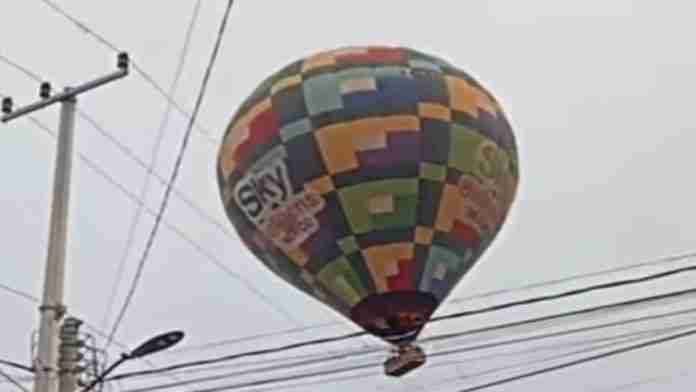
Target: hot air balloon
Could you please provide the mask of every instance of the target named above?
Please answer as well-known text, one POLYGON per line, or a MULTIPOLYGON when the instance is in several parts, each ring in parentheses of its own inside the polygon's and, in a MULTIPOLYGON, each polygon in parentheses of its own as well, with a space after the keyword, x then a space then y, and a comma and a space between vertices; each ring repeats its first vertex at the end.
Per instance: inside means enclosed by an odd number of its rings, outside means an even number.
POLYGON ((224 135, 217 161, 218 188, 228 216, 244 243, 261 262, 287 282, 337 311, 371 334, 393 344, 398 354, 385 362, 385 373, 396 377, 424 363, 426 355, 413 343, 435 310, 474 265, 500 231, 515 197, 519 176, 517 148, 512 130, 498 101, 470 75, 439 58, 405 47, 369 46, 324 51, 293 62, 263 81, 235 113, 224 135))

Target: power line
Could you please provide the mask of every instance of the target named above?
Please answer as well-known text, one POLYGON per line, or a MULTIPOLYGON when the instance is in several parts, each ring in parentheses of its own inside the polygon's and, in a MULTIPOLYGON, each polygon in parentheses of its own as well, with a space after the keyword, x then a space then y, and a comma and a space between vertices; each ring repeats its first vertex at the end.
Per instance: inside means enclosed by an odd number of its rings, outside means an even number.
MULTIPOLYGON (((28 293, 5 286, 0 284, 0 287, 10 293, 34 303, 39 303, 38 298, 34 297, 28 293)), ((12 362, 0 360, 0 364, 11 366, 34 373, 33 368, 12 362)), ((88 321, 83 321, 85 326, 96 334, 106 339, 108 335, 98 328, 92 325, 88 321)), ((138 360, 143 362, 147 366, 151 368, 156 368, 155 364, 147 358, 139 358, 138 360)), ((128 350, 128 346, 121 342, 114 339, 112 342, 124 350, 128 350)), ((175 376, 177 375, 165 375, 165 376, 175 381, 181 381, 175 376)), ((80 320, 85 318, 77 316, 80 320)), ((31 119, 38 122, 34 118, 31 119)))
POLYGON ((473 311, 468 311, 460 312, 444 316, 433 318, 432 321, 438 321, 465 316, 484 313, 506 309, 519 306, 527 305, 580 295, 592 292, 606 290, 623 286, 632 285, 665 278, 687 272, 696 271, 696 266, 689 266, 644 276, 637 278, 632 278, 610 282, 548 295, 497 305, 473 311))
MULTIPOLYGON (((287 356, 223 365, 215 365, 204 368, 200 368, 194 369, 192 368, 169 372, 165 374, 185 375, 203 373, 211 373, 217 371, 225 371, 230 368, 238 369, 243 368, 261 365, 278 364, 290 364, 295 361, 309 361, 321 358, 326 358, 330 356, 339 355, 348 358, 353 356, 373 354, 384 354, 388 351, 385 349, 381 349, 376 346, 366 346, 359 349, 354 347, 352 349, 340 351, 336 350, 319 353, 311 353, 291 356, 287 356), (384 353, 379 352, 384 350, 384 353)), ((163 373, 154 374, 139 376, 138 381, 147 378, 163 377, 163 373)))
POLYGON ((654 339, 649 341, 614 350, 604 353, 568 362, 558 365, 515 376, 502 379, 492 382, 460 390, 459 392, 471 392, 485 389, 536 376, 560 370, 571 367, 590 362, 638 350, 684 338, 696 335, 696 329, 691 329, 684 332, 676 333, 666 337, 654 339))
POLYGON ((576 316, 589 316, 595 314, 599 316, 605 317, 608 312, 616 312, 639 305, 652 303, 655 305, 661 304, 662 301, 680 299, 685 299, 696 294, 696 289, 678 291, 620 302, 582 309, 568 312, 508 323, 496 326, 480 328, 463 332, 446 333, 435 336, 422 339, 419 342, 423 343, 449 339, 449 338, 458 337, 502 330, 510 328, 528 325, 534 325, 538 328, 540 324, 576 316))
MULTIPOLYGON (((12 375, 15 380, 20 382, 21 383, 30 383, 34 381, 36 377, 32 376, 20 376, 12 375)), ((8 379, 3 381, 0 381, 0 384, 5 384, 9 383, 8 379)))
MULTIPOLYGON (((362 379, 370 377, 374 377, 382 374, 378 372, 366 372, 349 376, 345 376, 329 378, 324 379, 324 380, 300 383, 289 385, 283 386, 283 391, 304 387, 332 385, 335 383, 355 380, 358 379, 362 379)), ((267 388, 250 390, 249 392, 267 392, 271 391, 276 392, 278 391, 277 387, 270 387, 272 388, 267 388)))
MULTIPOLYGON (((191 379, 179 382, 129 390, 126 392, 148 392, 180 386, 209 382, 267 372, 292 369, 309 365, 325 363, 340 359, 345 359, 346 355, 328 356, 313 360, 270 366, 224 374, 191 379)), ((554 333, 541 334, 534 336, 468 347, 459 349, 442 351, 428 354, 429 358, 433 358, 470 352, 547 339, 614 327, 654 319, 660 319, 659 315, 651 318, 644 318, 577 329, 554 333)), ((630 339, 638 336, 656 332, 650 330, 626 333, 616 336, 589 340, 594 343, 610 340, 625 339, 630 339)), ((656 330, 662 332, 696 326, 694 322, 688 324, 656 330)), ((353 356, 375 353, 379 350, 366 350, 362 352, 353 353, 353 356)), ((523 354, 539 351, 539 348, 535 348, 516 353, 523 354)), ((471 360, 490 359, 488 358, 475 358, 471 360)), ((488 357, 494 357, 501 354, 495 354, 488 357)), ((579 345, 576 341, 572 346, 579 345)), ((567 347, 568 343, 560 346, 567 347)), ((693 308, 690 313, 696 312, 693 308)), ((662 317, 668 317, 672 315, 662 317)))
MULTIPOLYGON (((674 327, 628 333, 608 338, 597 338, 582 342, 576 342, 571 345, 559 345, 546 347, 546 349, 577 345, 583 343, 590 343, 591 347, 582 349, 529 362, 525 361, 525 365, 531 363, 541 363, 587 352, 591 352, 641 339, 642 335, 662 335, 670 331, 681 330, 696 325, 695 322, 674 327), (610 343, 602 343, 608 341, 610 343)), ((253 381, 199 390, 194 392, 215 392, 245 388, 280 382, 337 374, 380 366, 382 362, 371 362, 371 363, 327 370, 320 370, 309 373, 305 373, 253 381)), ((182 383, 165 384, 152 387, 131 389, 124 392, 147 392, 195 383, 195 380, 188 380, 182 383)), ((476 377, 511 369, 520 368, 519 364, 511 366, 491 369, 471 375, 467 377, 476 377)), ((454 352, 436 352, 428 357, 449 356, 454 352)), ((526 354, 539 351, 539 347, 521 351, 516 354, 526 354)), ((471 361, 504 355, 499 353, 483 357, 466 360, 471 361)), ((354 375, 345 378, 346 380, 365 377, 354 375)), ((251 374, 247 371, 238 373, 235 375, 246 375, 251 374)), ((209 378, 209 381, 219 380, 225 377, 209 378)), ((463 351, 471 351, 475 348, 470 348, 463 351)), ((498 343, 495 345, 500 346, 505 343, 498 343)), ((436 367, 445 366, 439 363, 436 367)))
MULTIPOLYGON (((433 318, 431 322, 490 312, 518 306, 553 300, 582 294, 594 291, 604 290, 626 285, 638 284, 696 270, 696 266, 691 266, 671 270, 637 278, 628 279, 601 284, 551 295, 493 306, 489 308, 481 309, 470 312, 459 312, 444 316, 433 318)), ((464 299, 473 300, 518 291, 558 284, 578 279, 603 275, 656 265, 681 261, 695 257, 696 253, 691 252, 679 255, 662 258, 633 265, 564 278, 506 290, 498 290, 468 297, 464 299)), ((275 333, 209 343, 196 348, 205 348, 252 340, 262 337, 276 336, 275 333)), ((285 334, 291 332, 311 330, 319 326, 309 326, 280 332, 276 334, 285 334)), ((329 325, 340 323, 329 323, 329 325)))
MULTIPOLYGON (((10 287, 2 284, 0 284, 0 288, 12 294, 25 299, 33 303, 40 303, 39 299, 30 294, 10 287)), ((33 373, 33 368, 12 362, 8 361, 0 360, 0 364, 16 367, 33 373)), ((107 338, 108 336, 105 332, 85 321, 83 321, 84 325, 95 333, 103 338, 107 338)), ((153 369, 156 365, 146 358, 142 358, 141 361, 153 369)), ((125 344, 117 340, 114 340, 114 344, 118 345, 122 349, 127 350, 128 348, 125 344)), ((78 317, 79 319, 83 319, 83 317, 78 317)))
POLYGON ((164 384, 148 387, 129 390, 124 392, 147 392, 176 387, 215 381, 267 372, 292 369, 300 367, 304 367, 310 365, 320 364, 346 358, 345 354, 336 356, 329 356, 306 361, 295 362, 290 364, 283 364, 268 366, 256 369, 243 370, 231 373, 195 378, 175 383, 164 384))
MULTIPOLYGON (((136 230, 142 217, 144 204, 139 204, 133 217, 127 235, 127 239, 118 266, 116 276, 106 308, 106 311, 102 323, 103 328, 107 327, 121 281, 123 277, 125 266, 134 244, 136 236, 136 230)), ((176 92, 183 72, 184 66, 189 49, 194 30, 199 17, 202 0, 197 0, 195 4, 189 24, 185 35, 183 47, 180 54, 172 83, 169 89, 168 95, 173 96, 176 92)), ((170 101, 166 108, 155 138, 155 142, 151 151, 148 167, 155 169, 166 128, 168 125, 173 106, 170 101)), ((150 172, 146 173, 144 183, 139 194, 139 199, 146 200, 150 189, 151 181, 152 177, 150 172)))
POLYGON ((690 371, 683 371, 670 375, 645 379, 625 384, 620 385, 616 385, 612 387, 593 390, 592 392, 617 392, 621 391, 632 390, 649 384, 662 383, 666 381, 670 381, 674 379, 693 375, 693 371, 689 370, 690 371))
POLYGON ((34 373, 34 369, 33 368, 29 366, 23 365, 19 363, 7 360, 1 359, 0 360, 0 365, 2 365, 6 366, 25 371, 26 372, 34 373))
MULTIPOLYGON (((463 362, 468 362, 486 360, 495 358, 526 355, 544 351, 555 350, 586 345, 593 345, 606 342, 613 342, 613 343, 639 340, 644 336, 657 336, 669 332, 696 326, 694 322, 671 327, 646 330, 636 332, 624 333, 619 335, 581 340, 568 343, 558 343, 539 346, 524 350, 519 350, 515 352, 506 352, 483 355, 475 357, 467 357, 463 362)), ((432 354, 431 357, 458 355, 460 351, 444 351, 432 354)), ((466 352, 471 350, 462 350, 466 352)), ((550 335, 547 339, 552 337, 550 335)))
MULTIPOLYGON (((696 254, 692 253, 684 253, 686 254, 666 257, 650 261, 643 262, 629 266, 600 271, 553 280, 536 283, 511 289, 491 291, 466 297, 467 300, 471 300, 522 291, 532 288, 538 288, 571 281, 575 279, 580 279, 588 277, 594 277, 612 273, 619 272, 667 263, 672 263, 694 257, 696 254)), ((231 344, 236 344, 270 337, 286 335, 294 333, 299 333, 315 329, 333 326, 342 325, 342 322, 329 322, 327 323, 313 325, 305 327, 293 328, 276 332, 248 336, 240 338, 230 339, 202 344, 197 346, 190 346, 172 350, 172 353, 186 352, 218 347, 231 344)), ((132 199, 136 198, 131 194, 127 194, 132 199)))
MULTIPOLYGON (((168 180, 154 170, 154 166, 147 163, 117 138, 91 116, 83 111, 78 111, 79 116, 89 123, 95 130, 106 138, 119 149, 122 154, 129 158, 137 165, 146 171, 146 175, 150 175, 155 179, 163 186, 168 187, 168 180)), ((233 238, 229 230, 221 223, 207 213, 190 198, 186 194, 173 187, 172 193, 197 214, 204 221, 219 229, 222 233, 228 237, 233 238)), ((145 200, 140 197, 139 200, 145 200)))
POLYGON ((480 294, 465 297, 455 298, 449 302, 451 304, 485 298, 493 296, 556 285, 582 279, 601 276, 619 272, 624 272, 647 267, 673 263, 696 257, 696 252, 683 253, 684 254, 665 257, 654 260, 641 262, 620 267, 602 270, 584 274, 571 275, 563 278, 520 286, 509 289, 495 290, 480 294))
MULTIPOLYGON (((164 226, 187 243, 207 260, 217 267, 227 275, 240 283, 255 296, 274 310, 282 314, 288 314, 285 310, 266 296, 249 281, 228 266, 215 255, 206 249, 180 229, 165 219, 162 219, 164 226)), ((107 181, 133 202, 139 205, 146 203, 118 181, 106 171, 84 154, 78 151, 78 157, 85 165, 107 181)), ((38 120, 30 116, 30 121, 49 135, 55 138, 55 133, 48 127, 38 120)), ((157 217, 157 212, 147 207, 146 213, 153 217, 157 217)))
MULTIPOLYGON (((132 150, 117 139, 92 117, 82 110, 78 110, 78 115, 90 124, 96 130, 114 144, 123 154, 131 159, 155 178, 161 184, 166 187, 165 197, 172 193, 196 213, 205 221, 218 229, 229 238, 235 238, 224 225, 208 214, 191 199, 168 182, 165 178, 154 171, 153 167, 137 156, 132 150)), ((278 304, 274 302, 247 280, 227 266, 215 256, 206 250, 179 229, 165 221, 165 225, 197 250, 221 270, 241 283, 254 295, 274 310, 282 315, 291 322, 298 323, 289 313, 278 304)), ((145 201, 132 193, 126 188, 120 184, 111 176, 83 154, 78 153, 83 162, 122 191, 138 205, 144 205, 145 201)), ((30 117, 32 122, 54 137, 54 132, 34 118, 30 117)), ((155 217, 157 226, 157 218, 159 214, 147 208, 147 214, 155 217)), ((32 71, 28 71, 30 76, 32 71)))
MULTIPOLYGON (((475 373, 466 374, 444 380, 431 386, 434 388, 466 379, 470 379, 523 367, 527 367, 532 364, 544 363, 579 354, 635 341, 643 340, 649 337, 655 337, 678 331, 684 330, 696 326, 696 323, 692 322, 676 326, 625 333, 618 335, 591 339, 562 344, 558 344, 543 346, 511 353, 507 352, 468 358, 466 360, 433 365, 432 368, 455 365, 465 362, 469 363, 475 361, 479 361, 504 356, 520 356, 540 351, 545 351, 551 349, 561 349, 567 347, 572 347, 582 345, 589 345, 589 347, 561 354, 534 360, 526 360, 520 363, 489 369, 475 373)), ((442 355, 452 355, 453 351, 446 351, 429 355, 430 357, 442 355)))
MULTIPOLYGON (((110 380, 124 379, 144 375, 160 373, 181 369, 221 363, 248 357, 266 355, 306 347, 347 340, 367 335, 367 332, 357 332, 344 335, 289 344, 273 348, 262 349, 207 359, 176 364, 156 369, 124 373, 113 376, 110 380)), ((608 311, 650 302, 655 302, 667 299, 671 299, 696 293, 696 289, 690 289, 615 303, 552 315, 489 327, 465 332, 444 334, 424 339, 420 342, 429 342, 448 338, 498 330, 528 324, 544 322, 575 316, 608 311)), ((477 314, 474 312, 468 312, 457 317, 462 317, 477 314)), ((455 317, 443 316, 450 319, 455 317)))
MULTIPOLYGON (((77 27, 84 33, 93 37, 99 42, 111 50, 117 53, 122 52, 117 46, 76 18, 70 14, 51 0, 40 0, 45 4, 77 27)), ((153 88, 179 112, 187 118, 191 119, 195 117, 190 114, 171 96, 158 84, 152 76, 141 67, 138 63, 131 59, 131 68, 143 78, 153 88)), ((217 141, 211 137, 209 132, 196 123, 196 127, 199 131, 199 134, 207 141, 212 144, 217 144, 217 141)))
MULTIPOLYGON (((269 384, 323 376, 343 373, 375 367, 381 365, 381 361, 372 363, 352 366, 348 367, 326 370, 319 370, 312 372, 304 372, 304 373, 252 381, 243 382, 235 384, 196 390, 193 392, 219 392, 259 386, 269 384)), ((623 341, 601 344, 597 347, 587 348, 545 358, 540 360, 533 361, 530 363, 540 363, 588 352, 596 351, 625 343, 623 341)), ((518 363, 517 365, 494 369, 485 371, 473 376, 478 376, 487 374, 520 367, 518 363)), ((128 390, 124 392, 148 392, 157 389, 151 388, 139 388, 141 389, 128 390)))
MULTIPOLYGON (((167 179, 154 170, 153 164, 148 164, 141 158, 130 148, 120 141, 93 117, 83 110, 78 110, 78 114, 81 118, 89 123, 93 128, 110 142, 125 156, 131 159, 137 165, 146 171, 146 175, 154 177, 162 186, 167 186, 167 179)), ((174 195, 179 198, 182 202, 198 214, 201 219, 215 227, 228 237, 235 238, 225 225, 220 222, 207 213, 190 198, 174 187, 174 195)), ((0 56, 0 60, 12 67, 18 70, 26 76, 38 82, 42 82, 42 79, 35 73, 27 68, 20 65, 5 57, 0 56)))
MULTIPOLYGON (((130 159, 137 165, 144 169, 148 175, 152 175, 161 185, 167 186, 167 180, 161 175, 154 171, 153 166, 148 164, 142 159, 130 148, 120 141, 95 119, 86 112, 82 110, 78 110, 78 115, 87 122, 99 133, 119 149, 122 154, 130 159)), ((228 230, 227 226, 222 223, 207 213, 190 198, 176 188, 171 191, 186 205, 194 211, 204 221, 220 230, 222 234, 230 238, 235 239, 234 235, 228 230)), ((55 138, 55 133, 44 126, 39 126, 46 128, 45 130, 55 138)), ((31 77, 31 71, 27 70, 27 76, 31 77)))
POLYGON ((233 344, 237 344, 261 339, 265 339, 270 337, 281 336, 305 332, 317 329, 321 329, 333 326, 346 325, 346 323, 341 321, 335 321, 302 327, 292 328, 279 331, 252 335, 236 338, 223 340, 215 342, 204 343, 199 345, 192 345, 181 347, 183 348, 168 350, 162 354, 177 354, 187 352, 203 350, 220 347, 233 344))
MULTIPOLYGON (((625 281, 623 284, 630 283, 634 283, 638 282, 645 281, 649 278, 652 279, 663 277, 687 271, 694 267, 689 267, 658 274, 651 277, 647 277, 625 281)), ((444 319, 456 317, 460 317, 464 315, 471 315, 471 312, 464 312, 452 315, 444 316, 439 319, 444 319)), ((351 334, 347 336, 340 337, 341 340, 348 338, 360 336, 365 335, 365 333, 358 333, 356 334, 351 334)), ((594 286, 593 285, 594 289, 603 288, 607 288, 607 285, 601 285, 599 286, 594 286)), ((589 290, 589 288, 581 289, 580 292, 585 292, 589 290)), ((663 260, 674 260, 677 258, 668 258, 666 259, 660 259, 663 260)), ((678 256, 682 258, 690 257, 690 255, 685 256, 678 256)), ((509 304, 507 305, 503 305, 503 307, 507 307, 512 306, 509 304)), ((521 302, 528 303, 529 300, 521 302)), ((568 296, 568 293, 564 294, 568 296)), ((494 307, 499 309, 500 307, 494 307)), ((614 286, 616 284, 611 284, 614 286)), ((645 265, 646 263, 642 263, 645 265)))
MULTIPOLYGON (((197 392, 209 392, 226 390, 230 389, 245 388, 286 381, 291 381, 299 379, 317 377, 322 376, 349 372, 373 368, 381 364, 381 362, 373 362, 371 363, 330 370, 322 370, 304 373, 300 375, 286 376, 270 378, 260 381, 254 381, 231 385, 194 391, 197 392)), ((143 392, 153 390, 149 388, 140 388, 142 389, 127 390, 123 392, 143 392)))
MULTIPOLYGON (((456 304, 492 297, 499 295, 507 294, 556 285, 582 279, 601 276, 619 272, 624 272, 651 266, 656 266, 666 264, 670 264, 696 257, 696 253, 691 252, 678 255, 665 257, 654 260, 641 262, 627 266, 598 271, 590 273, 575 275, 557 279, 530 284, 502 290, 494 290, 464 297, 455 298, 447 303, 449 304, 456 304)), ((203 350, 222 346, 272 337, 304 332, 310 330, 327 327, 342 325, 342 322, 332 322, 328 323, 311 325, 305 327, 288 329, 275 332, 255 335, 233 339, 229 339, 192 346, 186 346, 179 349, 171 350, 171 354, 196 350, 203 350)))
MULTIPOLYGON (((293 368, 297 365, 303 365, 326 362, 335 359, 336 360, 386 352, 385 348, 373 345, 357 350, 326 352, 322 354, 307 354, 289 357, 284 357, 276 359, 269 359, 253 362, 248 362, 234 365, 237 368, 252 365, 258 365, 260 364, 267 365, 274 362, 286 363, 281 367, 257 368, 250 371, 243 371, 243 375, 272 370, 293 368)), ((543 337, 558 337, 575 333, 587 332, 592 330, 612 327, 625 324, 634 323, 670 317, 696 312, 696 309, 687 311, 674 312, 635 319, 625 320, 621 322, 599 325, 591 327, 568 331, 564 331, 564 333, 551 334, 543 337)), ((469 347, 463 350, 447 351, 442 353, 447 355, 467 351, 471 351, 495 347, 495 346, 521 343, 527 341, 539 340, 537 337, 530 337, 522 340, 510 340, 491 346, 485 345, 469 347)), ((228 368, 232 365, 219 366, 200 369, 192 369, 169 373, 172 374, 183 374, 203 372, 210 372, 215 370, 228 368)), ((230 373, 232 374, 223 375, 222 378, 234 377, 239 373, 230 373)), ((218 376, 214 376, 211 378, 204 378, 198 380, 215 380, 218 376)), ((154 374, 140 377, 155 376, 161 376, 161 374, 154 374)), ((454 336, 450 338, 455 338, 458 336, 454 336)))
POLYGON ((664 297, 663 295, 662 297, 664 297))
MULTIPOLYGON (((85 155, 78 151, 78 156, 81 160, 85 164, 116 187, 122 190, 128 195, 129 191, 112 178, 107 172, 102 169, 85 155)), ((0 284, 1 289, 35 303, 39 303, 39 299, 28 293, 0 284)), ((29 115, 30 121, 39 128, 54 138, 56 134, 47 126, 34 117, 29 115)), ((104 338, 110 337, 98 328, 85 321, 83 321, 85 326, 104 338)), ((194 242, 175 227, 168 224, 166 225, 178 235, 182 235, 190 242, 194 242)), ((157 367, 153 362, 146 358, 138 359, 151 368, 157 367)), ((112 337, 112 341, 122 349, 129 349, 126 345, 120 342, 112 337)), ((175 376, 169 374, 167 377, 176 381, 180 381, 175 376)), ((27 368, 24 369, 33 372, 33 368, 27 368)), ((147 212, 155 215, 151 210, 147 212)), ((4 96, 0 93, 0 97, 4 96)))
MULTIPOLYGON (((692 308, 687 310, 677 311, 656 315, 639 317, 631 319, 612 322, 596 325, 543 334, 539 334, 522 338, 511 339, 506 341, 481 344, 463 349, 454 349, 441 352, 439 355, 446 355, 487 349, 499 347, 505 345, 524 343, 576 334, 617 327, 649 321, 657 320, 696 313, 696 308, 692 308)), ((471 334, 470 330, 465 332, 444 334, 432 340, 443 340, 455 338, 461 334, 471 334)), ((681 326, 681 328, 690 327, 696 325, 691 323, 681 326)))
POLYGON ((29 392, 20 382, 16 380, 11 376, 0 369, 0 375, 13 384, 22 391, 25 392, 29 392))
POLYGON ((155 219, 155 223, 148 239, 147 243, 128 293, 114 324, 107 345, 110 343, 112 337, 118 329, 132 300, 135 291, 142 275, 144 265, 148 258, 149 253, 153 246, 155 238, 170 197, 173 185, 178 175, 194 123, 203 101, 206 89, 221 43, 234 0, 229 0, 217 37, 213 52, 204 76, 203 82, 197 98, 193 113, 190 120, 179 151, 172 174, 167 187, 158 213, 155 219))
POLYGON ((0 289, 1 289, 8 292, 20 297, 24 298, 30 301, 37 303, 39 302, 37 298, 29 294, 15 289, 11 287, 7 286, 3 284, 0 284, 0 289))
POLYGON ((17 63, 2 55, 0 55, 0 61, 1 61, 32 79, 39 82, 43 82, 42 78, 35 73, 17 63))
MULTIPOLYGON (((490 349, 506 346, 543 340, 618 327, 627 325, 696 313, 696 307, 686 310, 669 312, 662 314, 642 317, 556 332, 539 334, 531 336, 490 343, 482 344, 428 354, 432 358, 490 349)), ((314 359, 285 364, 269 366, 225 374, 189 379, 185 381, 130 390, 127 392, 148 392, 173 387, 213 381, 266 372, 296 368, 314 364, 320 364, 342 359, 376 353, 383 350, 377 349, 368 349, 348 354, 332 355, 314 359)), ((609 338, 603 338, 592 340, 599 342, 609 339, 631 338, 637 335, 642 335, 655 332, 652 330, 627 333, 609 338)), ((696 326, 694 322, 657 331, 662 333, 676 329, 682 329, 696 326)), ((447 339, 451 339, 457 336, 449 333, 447 339)), ((538 351, 538 349, 528 350, 521 353, 538 351)), ((577 341, 571 345, 577 345, 577 341)), ((484 358, 475 358, 479 360, 484 358)))
MULTIPOLYGON (((587 353, 625 344, 646 339, 639 336, 644 335, 654 335, 655 337, 667 334, 671 332, 681 331, 688 328, 685 326, 680 326, 676 327, 664 328, 659 330, 640 333, 628 333, 618 340, 607 343, 597 344, 593 344, 588 347, 560 354, 549 356, 534 360, 528 360, 510 365, 484 370, 479 372, 462 375, 448 380, 438 385, 448 384, 456 380, 473 379, 492 374, 503 372, 508 372, 515 369, 530 367, 530 365, 539 364, 558 360, 564 358, 575 356, 579 354, 587 353)), ((607 339, 592 339, 596 342, 600 342, 607 339)), ((689 326, 694 326, 694 323, 690 323, 689 326)))

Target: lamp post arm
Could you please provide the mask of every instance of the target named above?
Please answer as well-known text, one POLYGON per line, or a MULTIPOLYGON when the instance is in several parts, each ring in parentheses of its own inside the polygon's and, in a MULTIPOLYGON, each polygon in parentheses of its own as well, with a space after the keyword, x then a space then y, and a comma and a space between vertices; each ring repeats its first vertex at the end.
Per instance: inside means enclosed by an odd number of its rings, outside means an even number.
POLYGON ((103 382, 106 377, 114 370, 124 362, 132 358, 127 354, 122 354, 120 358, 106 369, 106 370, 80 392, 88 392, 92 390, 98 384, 103 382))

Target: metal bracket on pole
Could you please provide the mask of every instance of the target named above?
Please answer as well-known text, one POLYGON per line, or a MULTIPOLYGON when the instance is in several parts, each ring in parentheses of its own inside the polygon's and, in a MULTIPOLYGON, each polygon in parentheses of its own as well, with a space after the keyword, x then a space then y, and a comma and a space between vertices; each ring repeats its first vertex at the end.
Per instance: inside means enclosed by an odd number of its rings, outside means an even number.
POLYGON ((41 312, 50 311, 54 312, 56 322, 62 319, 65 314, 66 314, 67 310, 66 306, 65 306, 61 304, 57 304, 55 305, 43 305, 39 306, 39 311, 41 312))
POLYGON ((40 93, 41 100, 34 103, 15 110, 13 101, 11 97, 4 98, 2 104, 2 111, 4 114, 0 121, 7 122, 39 110, 56 103, 62 102, 77 97, 77 96, 106 84, 122 78, 128 75, 129 71, 129 57, 127 53, 123 52, 118 54, 117 61, 117 66, 118 70, 114 72, 73 88, 67 89, 63 92, 55 95, 51 95, 50 90, 51 88, 49 83, 45 82, 41 84, 40 93))
MULTIPOLYGON (((58 136, 52 207, 51 212, 48 251, 45 269, 43 298, 40 310, 39 342, 35 361, 36 375, 33 392, 56 392, 58 387, 57 374, 60 378, 60 392, 74 392, 77 386, 73 372, 57 372, 58 364, 58 326, 66 311, 63 301, 68 225, 68 216, 73 148, 73 136, 77 97, 82 94, 127 76, 129 72, 129 59, 127 53, 120 53, 117 58, 117 71, 75 87, 69 87, 57 94, 52 94, 50 82, 42 82, 39 91, 40 101, 15 109, 11 97, 4 98, 1 107, 3 115, 0 120, 6 122, 19 118, 57 103, 61 104, 60 122, 58 136)), ((74 352, 65 345, 61 345, 62 369, 71 363, 74 352)), ((69 318, 64 325, 63 336, 70 335, 71 328, 75 329, 75 320, 69 318)))

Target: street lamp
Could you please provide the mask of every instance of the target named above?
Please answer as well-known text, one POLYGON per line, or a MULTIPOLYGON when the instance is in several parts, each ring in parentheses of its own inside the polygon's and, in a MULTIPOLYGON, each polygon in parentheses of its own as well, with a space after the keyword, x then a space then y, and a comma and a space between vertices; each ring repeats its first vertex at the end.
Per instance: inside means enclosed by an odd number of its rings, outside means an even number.
POLYGON ((169 348, 177 344, 183 339, 184 335, 183 331, 173 331, 158 335, 146 341, 133 350, 129 353, 123 353, 119 359, 110 366, 91 383, 81 391, 83 392, 87 392, 94 388, 98 384, 102 382, 106 377, 110 373, 123 363, 129 360, 140 358, 169 348))

